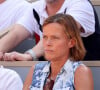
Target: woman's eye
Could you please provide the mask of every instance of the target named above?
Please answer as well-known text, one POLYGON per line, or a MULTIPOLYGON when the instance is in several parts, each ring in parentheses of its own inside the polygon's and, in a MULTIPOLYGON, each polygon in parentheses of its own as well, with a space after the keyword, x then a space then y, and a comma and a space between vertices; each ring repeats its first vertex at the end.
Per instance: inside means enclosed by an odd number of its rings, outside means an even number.
POLYGON ((44 36, 43 35, 43 39, 46 39, 48 37, 44 36))
POLYGON ((52 37, 52 39, 59 39, 59 37, 52 37))

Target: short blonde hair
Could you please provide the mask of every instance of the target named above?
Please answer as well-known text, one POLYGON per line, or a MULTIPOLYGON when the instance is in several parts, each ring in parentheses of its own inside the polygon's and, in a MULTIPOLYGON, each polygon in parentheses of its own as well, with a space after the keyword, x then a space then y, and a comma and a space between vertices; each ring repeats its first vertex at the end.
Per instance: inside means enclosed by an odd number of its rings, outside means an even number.
POLYGON ((56 15, 48 17, 44 22, 43 26, 41 27, 43 27, 51 23, 57 23, 63 26, 61 27, 64 27, 64 32, 65 32, 67 37, 70 39, 75 39, 76 43, 75 42, 75 46, 70 49, 70 58, 72 58, 72 60, 76 61, 83 60, 84 57, 86 53, 86 51, 83 44, 82 40, 80 36, 80 31, 77 25, 75 20, 74 19, 71 15, 60 14, 56 14, 56 15))

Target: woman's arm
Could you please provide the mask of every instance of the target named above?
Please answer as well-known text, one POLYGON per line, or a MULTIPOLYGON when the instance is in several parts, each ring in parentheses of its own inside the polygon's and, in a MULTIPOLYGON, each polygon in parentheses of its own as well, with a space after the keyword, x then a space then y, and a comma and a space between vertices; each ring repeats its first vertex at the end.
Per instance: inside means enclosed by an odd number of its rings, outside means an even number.
POLYGON ((30 70, 24 82, 23 89, 24 90, 30 90, 30 86, 32 82, 32 78, 34 69, 34 65, 33 65, 30 70))
POLYGON ((91 70, 87 67, 82 65, 76 69, 75 74, 74 82, 75 90, 94 90, 93 79, 91 70))

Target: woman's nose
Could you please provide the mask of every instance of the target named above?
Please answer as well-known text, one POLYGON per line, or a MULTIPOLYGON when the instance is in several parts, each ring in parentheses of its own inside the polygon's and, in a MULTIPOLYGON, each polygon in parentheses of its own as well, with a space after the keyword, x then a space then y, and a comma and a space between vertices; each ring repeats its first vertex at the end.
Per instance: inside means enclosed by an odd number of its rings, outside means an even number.
POLYGON ((46 45, 52 45, 52 41, 53 40, 49 39, 46 41, 46 45))

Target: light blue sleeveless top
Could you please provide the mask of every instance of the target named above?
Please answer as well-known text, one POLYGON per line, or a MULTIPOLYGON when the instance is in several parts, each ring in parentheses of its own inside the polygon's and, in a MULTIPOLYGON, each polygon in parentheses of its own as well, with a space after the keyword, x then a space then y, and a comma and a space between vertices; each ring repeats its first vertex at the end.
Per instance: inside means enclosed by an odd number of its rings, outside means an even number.
MULTIPOLYGON (((58 74, 54 83, 53 90, 75 90, 74 87, 74 75, 75 71, 77 68, 78 67, 83 64, 81 63, 83 62, 74 62, 70 60, 67 60, 67 61, 64 65, 59 74, 58 74)), ((45 83, 48 76, 49 76, 50 70, 50 62, 45 62, 47 61, 40 63, 36 64, 33 75, 32 82, 31 87, 30 85, 30 90, 43 90, 43 87, 45 83)))

